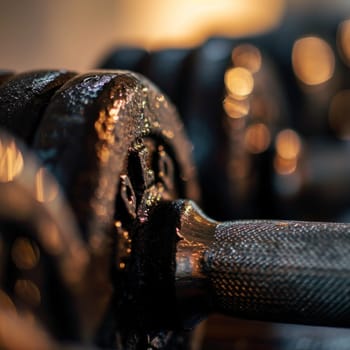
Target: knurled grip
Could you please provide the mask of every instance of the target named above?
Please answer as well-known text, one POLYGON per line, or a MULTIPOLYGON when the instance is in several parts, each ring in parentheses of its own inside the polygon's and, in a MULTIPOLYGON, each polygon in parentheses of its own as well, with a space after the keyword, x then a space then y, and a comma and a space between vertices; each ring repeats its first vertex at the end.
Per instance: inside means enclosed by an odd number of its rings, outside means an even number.
POLYGON ((213 238, 203 253, 202 271, 209 281, 211 295, 215 310, 230 315, 252 319, 321 325, 350 326, 350 225, 345 224, 284 221, 237 221, 217 224, 213 238))

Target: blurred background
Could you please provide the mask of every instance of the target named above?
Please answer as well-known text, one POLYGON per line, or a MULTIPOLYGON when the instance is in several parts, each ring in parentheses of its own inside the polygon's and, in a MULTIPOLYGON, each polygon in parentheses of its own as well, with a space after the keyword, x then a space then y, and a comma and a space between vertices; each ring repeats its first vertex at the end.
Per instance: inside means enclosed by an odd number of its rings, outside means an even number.
MULTIPOLYGON (((194 146, 194 155, 202 191, 202 206, 207 213, 217 219, 274 218, 336 221, 350 221, 350 4, 347 0, 142 0, 63 0, 57 1, 35 0, 0 0, 0 69, 19 71, 48 68, 62 68, 79 71, 95 68, 128 69, 144 74, 157 84, 176 104, 194 146)), ((203 349, 348 349, 350 335, 348 330, 264 324, 234 320, 216 316, 210 319, 205 332, 201 333, 204 338, 203 349)))
MULTIPOLYGON (((198 45, 209 37, 217 34, 240 36, 267 31, 277 25, 284 16, 286 5, 283 0, 250 0, 246 1, 232 0, 211 1, 207 0, 170 0, 166 1, 154 0, 139 1, 135 0, 73 0, 52 1, 38 0, 23 1, 19 0, 0 0, 0 39, 2 44, 0 63, 2 67, 19 70, 39 68, 63 68, 80 70, 90 68, 96 65, 102 54, 112 47, 119 44, 138 45, 150 49, 165 47, 198 45)), ((331 5, 323 0, 325 9, 337 7, 335 3, 331 5)), ((302 0, 290 7, 304 7, 302 0)), ((337 1, 345 6, 346 1, 337 1)))
POLYGON ((0 0, 0 28, 1 50, 0 63, 2 67, 19 70, 39 68, 48 68, 87 69, 96 65, 102 54, 113 46, 122 44, 143 46, 148 49, 157 49, 167 47, 179 47, 199 45, 209 37, 220 35, 234 37, 243 37, 262 34, 277 28, 281 23, 297 13, 300 17, 313 16, 326 16, 330 18, 343 17, 350 7, 347 0, 336 0, 331 2, 324 0, 263 0, 219 0, 215 1, 205 0, 170 0, 166 1, 154 0, 139 1, 135 0, 76 0, 72 1, 66 0, 57 1, 33 0, 28 1, 14 0, 0 0))

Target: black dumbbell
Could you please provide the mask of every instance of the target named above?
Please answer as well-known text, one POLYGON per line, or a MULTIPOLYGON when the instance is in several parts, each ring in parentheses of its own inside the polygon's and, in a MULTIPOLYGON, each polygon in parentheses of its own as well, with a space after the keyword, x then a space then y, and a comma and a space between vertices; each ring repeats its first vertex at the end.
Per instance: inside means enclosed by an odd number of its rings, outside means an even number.
MULTIPOLYGON (((50 316, 56 322, 53 326, 39 315, 53 334, 61 339, 68 340, 73 338, 93 340, 107 346, 116 342, 116 332, 123 334, 123 342, 141 344, 160 339, 170 333, 153 333, 145 330, 147 319, 137 320, 137 328, 123 329, 123 322, 134 317, 120 313, 120 296, 126 293, 121 282, 115 285, 115 280, 109 276, 109 271, 122 269, 123 261, 129 254, 127 231, 134 219, 136 205, 145 191, 149 195, 143 204, 146 216, 148 207, 163 198, 198 197, 198 189, 194 181, 194 169, 190 162, 188 142, 185 138, 182 125, 176 120, 175 111, 160 92, 132 73, 111 73, 92 73, 71 78, 47 100, 41 109, 30 115, 41 124, 35 130, 34 149, 44 163, 56 176, 66 196, 70 201, 81 229, 79 239, 84 239, 93 267, 89 273, 92 284, 84 282, 78 289, 84 294, 84 290, 94 301, 83 313, 76 309, 87 297, 69 307, 69 298, 65 297, 59 302, 55 295, 49 304, 55 306, 61 313, 53 312, 50 316), (121 174, 126 169, 135 175, 131 180, 121 174), (77 313, 78 321, 68 316, 65 312, 77 313), (103 326, 104 319, 112 319, 103 326), (176 156, 176 162, 170 160, 176 156), (67 300, 67 305, 60 305, 67 300)), ((12 87, 17 92, 22 89, 23 97, 28 109, 31 101, 41 100, 41 92, 31 95, 31 82, 27 79, 30 75, 35 82, 37 73, 28 73, 10 81, 1 87, 7 92, 12 87)), ((18 135, 21 130, 21 118, 26 116, 20 104, 10 112, 18 119, 3 126, 18 135)), ((6 93, 1 103, 4 111, 10 100, 6 93)), ((13 292, 14 286, 10 276, 7 292, 13 292)), ((60 293, 61 288, 46 292, 50 295, 60 293)), ((11 171, 5 167, 12 165, 11 161, 4 164, 4 171, 11 171)), ((59 285, 62 281, 60 277, 52 277, 59 285)), ((47 275, 42 271, 42 279, 46 283, 47 275)), ((177 337, 184 342, 185 335, 177 337)), ((52 219, 59 221, 59 214, 52 219)), ((175 348, 178 341, 172 340, 175 348)))
POLYGON ((117 69, 128 70, 141 73, 143 72, 149 60, 149 53, 145 49, 134 47, 121 47, 108 54, 106 58, 101 62, 99 66, 104 69, 117 69))
MULTIPOLYGON (((342 126, 345 122, 336 116, 329 122, 329 107, 335 105, 334 95, 340 90, 348 89, 349 83, 347 77, 348 67, 342 63, 337 52, 342 49, 344 57, 344 43, 336 38, 338 26, 344 18, 338 15, 331 18, 297 18, 299 25, 295 26, 296 17, 292 16, 288 17, 277 31, 260 36, 236 40, 215 38, 194 49, 185 60, 175 59, 178 74, 183 74, 182 81, 188 84, 182 84, 183 99, 178 103, 178 92, 170 91, 169 96, 176 102, 189 131, 189 135, 195 147, 194 153, 199 172, 199 178, 203 193, 203 206, 210 215, 223 219, 234 216, 242 218, 250 216, 267 217, 278 216, 285 202, 279 200, 279 194, 274 192, 273 150, 257 155, 248 154, 239 167, 244 168, 250 163, 251 176, 236 180, 244 170, 239 170, 234 181, 230 180, 231 174, 227 175, 227 163, 237 164, 235 155, 225 153, 236 146, 225 133, 229 128, 226 123, 224 132, 221 126, 221 100, 223 96, 223 74, 230 62, 231 50, 247 42, 260 48, 264 55, 263 70, 268 71, 264 78, 260 78, 263 82, 261 92, 271 91, 273 102, 283 114, 284 126, 296 130, 304 138, 311 139, 311 144, 325 141, 333 148, 338 146, 334 136, 346 137, 342 126), (308 52, 317 56, 317 66, 324 70, 313 75, 309 81, 305 73, 310 63, 308 52), (261 199, 267 199, 267 193, 274 193, 273 199, 266 205, 261 205, 261 199), (219 198, 222 204, 215 206, 210 205, 219 198), (208 161, 216 171, 215 175, 207 166, 208 161), (271 58, 272 64, 266 66, 266 56, 271 58), (233 205, 239 199, 242 205, 238 208, 233 205), (272 85, 277 85, 277 89, 271 89, 272 85), (246 188, 245 192, 236 188, 246 188), (226 190, 231 187, 231 192, 226 190)), ((149 61, 140 72, 152 78, 147 67, 150 66, 158 85, 165 89, 169 83, 167 76, 160 73, 174 50, 169 49, 151 53, 149 61), (164 59, 162 65, 153 63, 153 56, 164 59)), ((299 208, 289 205, 282 209, 284 213, 293 210, 297 213, 299 208)), ((122 57, 123 49, 115 51, 122 57)), ((303 208, 304 215, 308 215, 307 208, 303 208)), ((329 219, 333 219, 340 213, 336 213, 329 219)), ((343 95, 343 100, 347 100, 347 94, 343 95)), ((338 200, 344 203, 344 197, 338 200)), ((333 207, 339 206, 335 201, 333 207)))
POLYGON ((54 93, 67 81, 75 75, 74 72, 63 71, 38 71, 13 75, 7 74, 1 75, 4 79, 2 84, 0 84, 0 125, 9 130, 15 135, 24 140, 27 144, 31 144, 36 130, 40 122, 40 118, 54 93))
MULTIPOLYGON (((153 52, 149 54, 147 62, 138 71, 156 83, 169 97, 176 104, 185 125, 191 141, 194 146, 194 157, 198 172, 199 181, 202 189, 203 204, 210 213, 218 217, 227 217, 232 211, 224 204, 227 193, 225 186, 227 181, 224 169, 225 155, 225 134, 221 125, 218 121, 222 113, 223 79, 224 72, 230 61, 232 46, 231 40, 219 38, 213 38, 199 47, 190 49, 166 49, 153 52), (215 206, 210 205, 214 200, 219 204, 218 198, 222 198, 222 203, 215 206), (209 162, 212 166, 208 167, 209 162)), ((100 66, 104 68, 125 68, 133 70, 133 58, 128 63, 129 52, 120 47, 106 61, 113 62, 113 66, 104 62, 100 66)))
MULTIPOLYGON (((177 198, 196 198, 197 192, 188 146, 181 123, 177 120, 174 110, 161 93, 135 74, 118 72, 100 73, 96 72, 75 77, 62 86, 50 100, 35 136, 34 148, 43 161, 57 177, 65 194, 71 203, 81 231, 74 235, 82 250, 87 252, 89 260, 80 259, 87 272, 77 283, 70 293, 78 297, 75 305, 77 316, 88 314, 87 319, 78 317, 80 332, 77 341, 96 342, 101 345, 129 348, 179 346, 175 344, 181 337, 171 337, 172 331, 180 329, 208 312, 219 311, 231 315, 266 320, 349 326, 350 319, 346 293, 350 281, 346 252, 349 241, 349 229, 348 225, 289 222, 271 222, 263 221, 220 223, 208 219, 191 203, 177 198)), ((9 191, 22 176, 19 156, 19 164, 10 160, 2 170, 7 177, 1 185, 9 191)), ((15 232, 16 213, 2 205, 1 233, 15 232)), ((40 233, 43 227, 29 226, 28 221, 36 223, 34 215, 26 215, 23 225, 32 229, 34 235, 40 233)), ((2 159, 16 150, 10 141, 2 151, 2 159)), ((44 195, 35 193, 35 203, 44 195)), ((70 339, 68 330, 60 339, 70 339)), ((63 229, 58 234, 59 241, 65 233, 63 229)), ((52 238, 52 232, 44 230, 48 237, 52 238)), ((12 197, 5 195, 1 200, 5 201, 12 197)))

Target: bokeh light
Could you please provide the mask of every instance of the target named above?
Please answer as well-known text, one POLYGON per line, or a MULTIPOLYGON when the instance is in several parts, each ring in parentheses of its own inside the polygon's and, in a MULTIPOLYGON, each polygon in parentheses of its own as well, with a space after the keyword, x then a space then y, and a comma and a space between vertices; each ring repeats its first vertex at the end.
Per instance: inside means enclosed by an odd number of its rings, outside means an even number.
POLYGON ((254 85, 254 79, 250 71, 244 68, 240 67, 232 68, 226 71, 224 79, 226 88, 229 94, 233 97, 239 100, 245 99, 253 91, 254 85))
POLYGON ((237 119, 246 116, 249 112, 250 105, 249 104, 248 100, 238 100, 231 98, 229 96, 225 98, 223 103, 223 107, 228 117, 235 119, 237 119))
POLYGON ((235 67, 242 67, 248 69, 251 73, 255 73, 259 71, 261 67, 262 61, 262 57, 259 49, 252 45, 248 44, 243 44, 234 48, 232 52, 232 61, 235 67))
POLYGON ((294 71, 297 77, 306 85, 319 85, 329 80, 334 75, 335 59, 333 51, 329 44, 324 40, 318 37, 310 36, 297 40, 294 44, 292 52, 292 62, 294 71))
POLYGON ((285 129, 285 130, 280 131, 276 138, 276 151, 278 155, 282 158, 286 160, 289 160, 297 158, 301 150, 301 142, 300 138, 297 133, 293 130, 289 129, 285 129))
POLYGON ((0 140, 0 182, 8 182, 13 181, 15 177, 21 173, 23 169, 23 156, 21 152, 16 145, 14 139, 5 137, 0 140))
POLYGON ((250 125, 247 129, 245 133, 244 139, 244 143, 247 150, 251 153, 256 154, 264 152, 270 144, 271 139, 270 132, 268 128, 265 124, 261 123, 257 123, 250 125))

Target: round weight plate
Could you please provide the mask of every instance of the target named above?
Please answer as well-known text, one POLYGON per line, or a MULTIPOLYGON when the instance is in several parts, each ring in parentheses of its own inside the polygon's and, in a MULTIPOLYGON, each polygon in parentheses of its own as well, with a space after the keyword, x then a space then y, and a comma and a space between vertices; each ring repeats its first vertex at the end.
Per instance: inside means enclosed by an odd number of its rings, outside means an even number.
POLYGON ((149 60, 149 53, 145 49, 134 47, 120 47, 108 55, 104 61, 99 65, 100 68, 107 69, 117 69, 128 70, 136 72, 142 73, 145 69, 149 60))
POLYGON ((186 93, 184 93, 188 84, 188 65, 189 57, 191 53, 191 49, 165 49, 157 51, 151 53, 147 68, 142 73, 157 85, 171 99, 178 109, 181 117, 182 113, 183 102, 186 97, 186 93))
POLYGON ((232 40, 224 38, 214 38, 209 40, 201 46, 194 50, 188 62, 188 72, 185 78, 189 84, 184 84, 185 88, 183 92, 187 99, 183 103, 182 110, 184 111, 182 116, 190 138, 194 145, 194 158, 198 169, 199 181, 202 189, 203 209, 211 216, 217 219, 223 217, 227 211, 227 207, 226 202, 220 199, 227 197, 227 189, 224 185, 227 181, 225 176, 224 159, 227 148, 225 134, 222 127, 220 119, 222 115, 223 84, 224 74, 226 69, 230 62, 232 47, 232 40))
POLYGON ((74 73, 65 71, 34 71, 11 76, 2 84, 0 84, 0 124, 2 128, 5 128, 18 137, 24 140, 27 144, 31 144, 36 128, 40 121, 41 117, 53 94, 69 79, 74 76, 74 73))
POLYGON ((43 161, 54 173, 61 184, 75 211, 84 234, 90 245, 95 248, 102 247, 112 223, 119 180, 127 158, 130 153, 137 153, 145 147, 144 140, 149 137, 161 141, 173 152, 178 169, 179 187, 179 196, 189 198, 198 198, 198 192, 195 180, 194 168, 190 159, 190 146, 184 133, 183 126, 179 121, 174 109, 160 92, 144 78, 135 74, 118 71, 114 72, 97 72, 81 75, 72 79, 54 95, 38 129, 34 147, 43 161))
MULTIPOLYGON (((132 349, 155 338, 159 341, 162 336, 151 336, 149 329, 141 328, 145 326, 145 319, 140 323, 135 314, 136 322, 132 326, 140 329, 125 328, 129 322, 123 322, 124 313, 119 313, 121 299, 127 296, 120 290, 129 288, 120 279, 130 276, 127 264, 134 256, 140 253, 140 246, 136 247, 135 236, 140 236, 148 223, 149 214, 161 203, 178 198, 190 198, 198 200, 198 189, 195 178, 195 173, 190 156, 191 148, 175 110, 162 94, 149 82, 139 75, 122 71, 89 73, 73 78, 54 95, 38 129, 34 147, 44 163, 56 176, 73 207, 84 237, 89 247, 97 271, 92 279, 96 278, 97 289, 109 289, 110 273, 114 271, 114 295, 112 300, 106 296, 106 309, 111 313, 118 313, 117 324, 110 322, 103 330, 99 343, 109 347, 111 342, 106 335, 109 327, 116 327, 124 344, 134 339, 136 343, 128 348, 132 349), (115 307, 111 309, 111 301, 115 307)), ((115 329, 108 332, 115 339, 115 329)), ((116 320, 115 315, 108 315, 116 320)), ((133 317, 130 313, 128 321, 133 317)))

